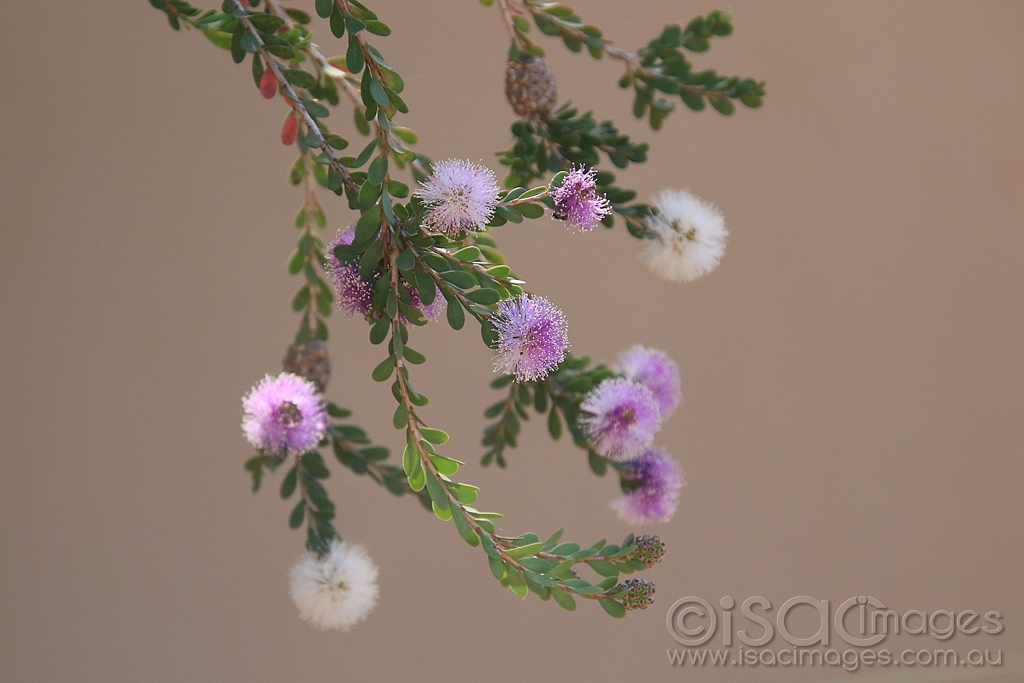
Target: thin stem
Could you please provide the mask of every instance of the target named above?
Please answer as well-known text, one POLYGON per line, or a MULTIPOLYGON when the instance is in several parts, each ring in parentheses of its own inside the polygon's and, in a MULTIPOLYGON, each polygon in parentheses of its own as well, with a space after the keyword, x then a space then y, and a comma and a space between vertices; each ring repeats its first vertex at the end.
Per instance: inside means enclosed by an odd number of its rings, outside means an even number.
POLYGON ((513 13, 520 14, 520 12, 515 12, 512 8, 509 0, 498 0, 498 4, 501 14, 503 20, 509 35, 511 42, 518 48, 525 48, 525 43, 523 37, 516 28, 512 17, 513 13))
MULTIPOLYGON (((333 149, 327 144, 326 137, 316 120, 311 116, 294 89, 284 76, 278 63, 267 50, 258 30, 246 16, 237 18, 246 30, 255 38, 259 46, 259 53, 263 60, 266 67, 270 70, 278 84, 285 94, 286 99, 308 130, 315 133, 318 148, 322 150, 329 158, 329 166, 339 173, 344 180, 345 185, 354 191, 358 191, 358 187, 353 181, 347 168, 341 164, 333 149)), ((247 8, 238 0, 234 0, 236 8, 244 12, 247 8)))

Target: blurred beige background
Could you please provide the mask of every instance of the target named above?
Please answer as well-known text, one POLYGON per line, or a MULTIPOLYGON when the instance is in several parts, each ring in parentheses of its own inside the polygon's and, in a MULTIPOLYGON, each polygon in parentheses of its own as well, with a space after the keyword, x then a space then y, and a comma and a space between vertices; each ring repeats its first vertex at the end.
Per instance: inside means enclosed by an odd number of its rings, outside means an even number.
MULTIPOLYGON (((851 678, 842 668, 671 668, 665 612, 678 597, 767 596, 775 606, 798 594, 832 601, 870 594, 896 610, 999 610, 1006 630, 998 636, 900 639, 907 647, 1002 648, 1005 666, 985 671, 861 669, 854 680, 1024 680, 1022 561, 1024 274, 1023 4, 1019 2, 729 2, 738 29, 695 63, 768 80, 767 105, 728 118, 679 110, 656 135, 630 117, 628 95, 614 86, 620 67, 547 44, 562 95, 652 144, 651 162, 621 177, 643 194, 685 186, 721 206, 732 234, 724 262, 710 277, 685 287, 655 280, 636 259, 637 244, 620 229, 579 236, 546 219, 497 231, 517 271, 566 311, 575 350, 605 361, 636 341, 665 349, 682 365, 685 404, 658 438, 683 462, 689 483, 674 521, 658 529, 670 553, 648 576, 658 584, 656 606, 617 622, 589 603, 572 615, 532 597, 522 602, 494 582, 480 553, 423 510, 336 466, 329 484, 346 538, 365 544, 381 569, 381 602, 368 621, 347 634, 317 632, 298 620, 287 592, 286 573, 302 547, 272 482, 254 497, 241 464, 251 451, 240 435, 240 397, 264 372, 275 371, 296 323, 288 305, 295 283, 285 272, 300 194, 285 182, 293 152, 277 140, 284 106, 261 99, 248 73, 195 32, 172 33, 161 15, 139 0, 128 3, 13 3, 6 7, 0 123, 0 321, 2 470, 0 474, 0 678, 7 681, 517 680, 524 677, 568 680, 831 681, 851 678)), ((491 357, 470 325, 458 335, 442 324, 416 333, 429 360, 415 379, 433 400, 425 416, 453 434, 449 453, 471 463, 464 479, 482 486, 481 507, 505 512, 508 531, 548 533, 562 525, 572 540, 621 539, 630 529, 607 508, 616 485, 591 475, 581 454, 564 442, 552 445, 535 419, 506 472, 477 467, 491 357)), ((495 10, 472 2, 371 2, 395 33, 377 43, 407 79, 408 118, 428 156, 478 158, 497 169, 493 152, 506 147, 512 114, 501 96, 505 35, 495 10)), ((379 440, 395 448, 390 392, 368 378, 379 355, 360 322, 334 317, 331 328, 335 375, 328 392, 379 440)), ((640 47, 667 22, 685 22, 711 4, 575 0, 573 7, 624 47, 640 47)), ((341 200, 327 200, 331 228, 352 218, 341 200)), ((325 30, 319 40, 329 55, 341 51, 325 30)))

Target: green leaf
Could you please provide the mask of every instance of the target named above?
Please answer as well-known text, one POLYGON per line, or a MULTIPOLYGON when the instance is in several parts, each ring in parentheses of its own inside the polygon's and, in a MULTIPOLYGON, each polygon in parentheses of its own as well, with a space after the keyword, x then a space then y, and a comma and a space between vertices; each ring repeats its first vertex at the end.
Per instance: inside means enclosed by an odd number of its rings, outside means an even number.
POLYGON ((300 311, 308 305, 311 295, 308 285, 303 285, 294 296, 291 304, 293 311, 297 312, 300 311))
POLYGON ((544 544, 540 542, 535 542, 523 546, 506 549, 504 554, 515 559, 519 559, 532 556, 541 550, 544 544))
POLYGON ((280 492, 282 499, 286 499, 290 497, 295 490, 297 483, 297 469, 293 466, 287 473, 282 481, 280 492))
POLYGON ((626 612, 625 607, 619 602, 601 597, 598 601, 607 613, 614 618, 621 618, 625 616, 626 612))
POLYGON ((386 156, 378 156, 372 162, 367 172, 367 182, 379 187, 383 182, 388 170, 388 161, 386 156))
POLYGON ((594 473, 599 476, 604 476, 607 471, 607 465, 606 461, 593 451, 589 451, 588 454, 588 461, 591 468, 594 473))
POLYGON ((371 329, 370 336, 370 342, 376 345, 383 342, 387 335, 391 325, 391 321, 387 318, 383 317, 376 322, 371 329))
POLYGON ((329 23, 332 34, 337 38, 343 38, 345 31, 345 26, 344 15, 338 7, 335 7, 330 16, 329 23))
POLYGON ((408 410, 405 404, 399 404, 396 408, 393 418, 393 425, 395 429, 401 429, 407 426, 408 418, 408 410))
POLYGON ((461 289, 469 289, 475 287, 477 284, 476 278, 470 273, 460 270, 455 270, 446 272, 440 273, 441 278, 453 285, 461 289))
POLYGON ((296 22, 302 24, 309 24, 312 18, 305 12, 301 10, 292 8, 285 8, 286 14, 296 22))
MULTIPOLYGON (((203 31, 204 34, 213 44, 222 49, 231 49, 232 41, 232 35, 221 31, 209 29, 203 31)), ((261 60, 255 59, 253 64, 260 64, 262 68, 261 60)))
POLYGON ((446 313, 449 324, 454 330, 461 330, 465 323, 465 313, 460 303, 452 297, 447 299, 447 306, 446 313))
POLYGON ((535 219, 544 216, 544 206, 538 203, 527 203, 519 205, 515 207, 518 212, 527 218, 535 219))
POLYGON ((245 32, 240 39, 239 44, 242 50, 248 53, 254 53, 259 51, 260 45, 260 41, 256 36, 249 32, 245 32))
POLYGON ((558 410, 552 404, 551 413, 548 414, 548 433, 551 434, 551 438, 556 441, 562 436, 562 421, 558 419, 558 410))
POLYGON ((510 589, 520 598, 525 598, 528 593, 528 588, 521 572, 517 569, 513 567, 508 567, 507 577, 510 589))
POLYGON ((416 469, 418 462, 418 449, 415 443, 411 438, 407 438, 407 441, 405 449, 403 453, 403 469, 408 477, 416 469))
POLYGON ((594 571, 603 576, 608 577, 618 576, 619 572, 615 565, 610 562, 599 560, 594 560, 588 564, 594 571))
POLYGON ((300 98, 300 100, 310 115, 319 118, 327 118, 330 114, 330 110, 325 106, 316 101, 309 98, 300 98))
POLYGON ((568 611, 574 611, 576 608, 576 604, 575 600, 571 594, 561 589, 556 588, 551 591, 552 597, 557 604, 568 611))
POLYGON ((291 513, 289 519, 289 527, 293 529, 297 529, 302 525, 305 515, 305 502, 300 500, 291 513))
POLYGON ((326 467, 321 456, 315 451, 305 453, 301 457, 301 467, 312 476, 318 479, 325 479, 329 477, 329 472, 326 467))
POLYGON ((316 85, 316 78, 308 72, 302 69, 284 69, 283 74, 288 82, 299 87, 308 89, 316 85))
POLYGON ((681 90, 680 96, 686 106, 695 111, 700 111, 704 109, 705 105, 705 101, 700 95, 689 90, 681 90))
POLYGON ((478 289, 466 293, 466 298, 477 303, 487 306, 495 304, 500 300, 500 296, 497 291, 490 289, 478 289))
POLYGON ((724 115, 732 115, 735 111, 735 106, 726 96, 716 97, 710 98, 710 101, 713 107, 720 113, 724 115))
POLYGON ((366 30, 376 35, 383 36, 387 36, 391 34, 391 28, 382 22, 375 20, 370 20, 365 22, 366 30))
POLYGON ((454 475, 458 471, 459 465, 464 464, 460 461, 437 454, 430 454, 430 459, 439 473, 448 476, 454 475))
POLYGON ((551 551, 552 554, 561 556, 574 554, 580 550, 579 544, 572 542, 567 542, 559 545, 551 551))
POLYGON ((365 61, 364 54, 361 46, 355 36, 355 34, 350 32, 349 39, 348 48, 346 52, 346 65, 350 72, 354 74, 358 74, 362 71, 365 61))
POLYGON ((420 435, 428 442, 437 445, 441 445, 445 443, 449 440, 449 435, 442 430, 422 427, 419 430, 420 435))
POLYGON ((293 251, 288 263, 288 272, 292 275, 298 274, 302 269, 305 259, 301 252, 297 249, 293 251))
POLYGON ((381 83, 381 82, 376 79, 372 79, 370 83, 370 92, 373 99, 380 107, 386 107, 390 106, 390 100, 387 92, 381 83))
POLYGON ((480 542, 479 538, 475 532, 473 531, 461 510, 455 509, 452 518, 458 532, 463 539, 470 545, 474 547, 478 546, 480 542))
MULTIPOLYGON (((499 581, 505 578, 505 565, 501 560, 492 556, 488 556, 488 560, 490 569, 495 578, 497 578, 499 581)), ((485 549, 487 546, 485 541, 485 543, 485 549)))
POLYGON ((230 47, 232 58, 235 63, 240 63, 245 60, 246 52, 241 45, 241 41, 246 32, 241 22, 237 22, 232 35, 232 39, 230 47))
POLYGON ((331 16, 335 6, 334 0, 315 0, 315 8, 318 15, 322 18, 327 18, 331 16))
POLYGON ((357 243, 363 243, 373 238, 380 231, 381 219, 381 211, 376 208, 372 208, 361 215, 356 225, 354 241, 357 243))
POLYGON ((276 31, 284 25, 284 20, 276 16, 264 13, 251 14, 249 18, 252 24, 261 31, 269 33, 276 31))
POLYGON ((426 482, 426 486, 431 499, 435 506, 444 511, 448 511, 450 507, 449 501, 442 484, 439 479, 432 475, 427 477, 426 482))
POLYGON ((395 368, 395 360, 390 356, 377 365, 372 372, 372 377, 375 381, 380 382, 386 381, 391 375, 395 368))
POLYGON ((443 521, 447 521, 453 518, 453 514, 451 508, 441 508, 435 502, 431 501, 431 508, 437 518, 443 521))

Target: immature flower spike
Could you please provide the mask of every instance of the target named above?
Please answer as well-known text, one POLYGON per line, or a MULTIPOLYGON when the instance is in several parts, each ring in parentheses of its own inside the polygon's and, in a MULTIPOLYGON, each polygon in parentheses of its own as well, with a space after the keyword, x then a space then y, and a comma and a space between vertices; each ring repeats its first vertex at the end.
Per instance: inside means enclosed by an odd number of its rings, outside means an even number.
POLYGON ((490 169, 464 160, 451 159, 433 164, 433 174, 414 192, 429 210, 423 222, 424 227, 455 236, 466 230, 475 231, 484 229, 493 216, 499 191, 494 174, 490 169))
POLYGON ((632 579, 628 579, 619 586, 624 587, 628 590, 622 600, 623 606, 628 610, 641 610, 645 609, 654 602, 655 587, 653 583, 643 579, 632 579))
POLYGON ((331 366, 327 346, 323 341, 313 340, 289 345, 282 362, 283 370, 313 382, 318 392, 322 394, 325 390, 331 374, 331 366))
POLYGON ((604 381, 584 397, 580 407, 585 414, 579 420, 584 432, 595 450, 602 455, 618 460, 628 460, 650 445, 661 424, 661 416, 653 394, 647 387, 624 378, 612 378, 604 381))
POLYGON ((668 190, 653 198, 655 213, 647 219, 647 226, 654 235, 648 242, 641 255, 652 271, 661 278, 674 281, 691 281, 711 271, 718 265, 724 252, 728 234, 721 212, 714 206, 683 190, 668 190))
POLYGON ((561 310, 543 297, 522 294, 513 298, 501 301, 491 321, 498 335, 498 354, 494 360, 495 370, 514 375, 518 382, 543 378, 563 361, 569 347, 566 322, 561 310))
POLYGON ((645 386, 650 389, 659 408, 663 420, 672 414, 682 399, 678 366, 665 352, 640 345, 635 345, 619 355, 615 369, 625 377, 645 386))
POLYGON ((243 399, 244 414, 242 428, 249 442, 260 451, 276 454, 301 453, 315 447, 326 431, 327 421, 324 407, 313 383, 294 374, 283 373, 275 377, 268 375, 251 389, 243 399))
POLYGON ((612 502, 612 506, 623 520, 631 524, 640 524, 654 522, 668 522, 673 515, 678 504, 680 490, 686 484, 681 468, 678 463, 661 449, 649 449, 628 463, 631 472, 628 476, 628 486, 632 487, 629 493, 623 498, 612 502))
POLYGON ((604 195, 598 196, 596 192, 596 170, 578 167, 570 171, 559 186, 550 192, 555 204, 554 218, 565 221, 566 227, 575 232, 586 232, 591 230, 606 216, 611 213, 611 204, 604 195))
POLYGON ((665 553, 665 544, 658 535, 642 535, 635 538, 634 543, 638 548, 631 557, 644 563, 647 568, 651 568, 654 564, 660 562, 665 553))
POLYGON ((319 629, 336 629, 347 630, 364 619, 374 608, 378 599, 377 568, 362 547, 333 539, 325 556, 307 552, 291 570, 291 595, 299 611, 300 617, 319 629))

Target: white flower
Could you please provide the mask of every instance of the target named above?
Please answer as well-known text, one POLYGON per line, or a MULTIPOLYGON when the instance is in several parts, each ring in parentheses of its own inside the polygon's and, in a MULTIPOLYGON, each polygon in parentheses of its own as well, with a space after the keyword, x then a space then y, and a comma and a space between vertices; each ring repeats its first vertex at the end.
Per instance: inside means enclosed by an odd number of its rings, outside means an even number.
POLYGON ((368 555, 362 547, 333 539, 330 544, 327 555, 322 556, 309 552, 302 556, 291 571, 291 595, 298 608, 300 617, 317 628, 346 630, 364 619, 376 605, 378 594, 377 578, 378 570, 368 555))
POLYGON ((713 205, 704 201, 685 190, 667 190, 652 199, 656 212, 647 219, 647 226, 657 237, 649 240, 641 256, 656 276, 673 281, 691 281, 713 270, 718 264, 724 252, 726 240, 728 235, 721 212, 713 205))
POLYGON ((450 159, 433 164, 432 174, 414 193, 429 210, 423 222, 424 227, 454 236, 466 230, 476 231, 485 229, 488 222, 492 219, 500 190, 490 169, 466 160, 450 159))

